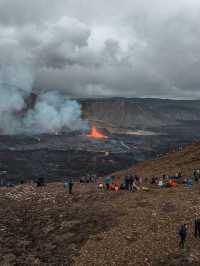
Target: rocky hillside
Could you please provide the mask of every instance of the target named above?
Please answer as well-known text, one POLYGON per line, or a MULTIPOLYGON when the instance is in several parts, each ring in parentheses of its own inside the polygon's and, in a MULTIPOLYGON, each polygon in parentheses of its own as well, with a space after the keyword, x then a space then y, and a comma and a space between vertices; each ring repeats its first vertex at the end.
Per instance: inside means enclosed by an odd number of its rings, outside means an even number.
POLYGON ((190 176, 193 172, 194 169, 200 169, 200 143, 192 143, 194 144, 190 145, 179 151, 174 152, 153 160, 146 161, 131 168, 126 171, 122 171, 118 173, 120 176, 124 176, 127 172, 135 174, 137 174, 143 177, 148 178, 155 176, 160 177, 164 174, 169 175, 173 175, 178 172, 180 171, 182 172, 184 176, 190 176))
MULTIPOLYGON (((120 265, 145 266, 200 266, 200 241, 193 236, 193 222, 196 216, 200 217, 199 200, 200 202, 199 185, 189 188, 179 184, 177 188, 158 189, 149 186, 149 192, 141 191, 133 193, 125 191, 114 192, 97 190, 95 184, 75 184, 72 196, 65 190, 62 183, 53 183, 37 188, 33 184, 17 186, 13 188, 0 188, 0 265, 14 266, 12 265, 37 266, 54 265, 79 266, 88 265, 95 266, 120 265), (177 228, 181 223, 186 223, 189 231, 185 250, 181 250, 178 246, 177 228)), ((185 175, 190 174, 193 168, 199 167, 200 161, 200 143, 196 143, 180 151, 156 160, 148 161, 129 170, 147 177, 164 173, 173 173, 181 169, 185 175)))
POLYGON ((198 121, 200 116, 200 101, 177 101, 173 100, 151 99, 145 99, 135 98, 131 99, 117 98, 113 98, 109 99, 96 99, 84 100, 80 101, 82 105, 83 113, 84 117, 91 121, 95 121, 103 126, 112 127, 135 128, 145 129, 152 128, 156 128, 168 125, 177 125, 187 121, 198 121))

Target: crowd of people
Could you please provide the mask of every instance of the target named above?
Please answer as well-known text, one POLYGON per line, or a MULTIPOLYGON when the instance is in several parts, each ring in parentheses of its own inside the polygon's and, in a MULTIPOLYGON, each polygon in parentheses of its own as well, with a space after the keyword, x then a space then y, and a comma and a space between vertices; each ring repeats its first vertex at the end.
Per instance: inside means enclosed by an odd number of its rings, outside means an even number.
MULTIPOLYGON (((102 178, 98 177, 94 174, 86 174, 85 176, 81 176, 77 181, 82 184, 87 184, 91 183, 96 184, 97 188, 107 190, 115 190, 113 191, 125 190, 131 192, 137 191, 144 187, 144 183, 146 186, 150 185, 161 188, 170 187, 175 187, 179 184, 184 184, 190 187, 192 187, 194 183, 200 182, 200 169, 194 169, 192 175, 188 177, 183 176, 182 172, 180 171, 174 175, 171 176, 163 174, 162 177, 153 176, 149 183, 149 179, 144 179, 136 174, 127 173, 124 177, 119 177, 112 175, 110 176, 108 175, 102 178)), ((71 195, 74 183, 73 181, 74 179, 70 177, 64 179, 64 189, 68 188, 71 195)), ((40 177, 35 181, 37 188, 45 185, 44 178, 40 177)), ((8 182, 6 185, 10 187, 12 184, 8 182)), ((21 184, 25 183, 22 180, 20 183, 21 184)))
MULTIPOLYGON (((94 174, 88 174, 83 176, 78 179, 81 184, 87 184, 91 183, 96 184, 98 189, 111 190, 115 191, 124 190, 131 192, 137 191, 142 188, 144 190, 148 188, 143 185, 151 185, 156 186, 161 188, 170 187, 175 187, 179 184, 185 184, 191 187, 195 181, 197 184, 200 180, 200 169, 195 169, 192 176, 188 177, 184 177, 181 171, 172 176, 165 175, 164 173, 162 177, 152 177, 149 184, 149 179, 144 179, 140 176, 127 173, 123 178, 115 176, 116 175, 106 176, 103 178, 99 178, 94 174)), ((65 178, 64 183, 64 187, 69 188, 69 192, 71 195, 74 182, 73 184, 72 178, 65 178)))
MULTIPOLYGON (((82 184, 87 184, 92 183, 96 185, 98 189, 110 191, 112 190, 115 191, 124 190, 132 192, 139 190, 142 183, 142 179, 136 175, 126 175, 123 180, 119 177, 113 176, 115 175, 110 176, 106 176, 103 178, 99 178, 95 175, 87 175, 79 178, 79 183, 82 184)), ((68 177, 64 177, 64 187, 65 189, 69 189, 69 193, 71 194, 74 183, 72 178, 68 177)))
POLYGON ((122 182, 121 188, 123 188, 127 190, 128 191, 132 191, 130 192, 137 191, 142 183, 142 178, 137 176, 138 175, 134 175, 130 174, 131 175, 126 175, 124 179, 124 185, 122 182))
POLYGON ((179 172, 174 175, 170 176, 168 175, 164 175, 160 178, 161 177, 152 177, 151 181, 151 185, 155 185, 161 187, 161 188, 168 187, 176 187, 178 183, 179 184, 184 184, 190 187, 193 186, 194 183, 198 183, 200 179, 200 171, 199 169, 195 169, 192 175, 188 177, 184 177, 182 173, 183 172, 179 172))
POLYGON ((138 175, 127 174, 124 178, 121 178, 113 175, 104 177, 104 179, 99 182, 98 187, 101 189, 118 191, 120 190, 124 190, 132 192, 139 190, 141 185, 142 185, 142 181, 141 177, 136 176, 138 175))
POLYGON ((83 176, 79 178, 80 183, 96 183, 98 179, 97 176, 98 175, 92 174, 93 175, 88 174, 85 176, 83 176))

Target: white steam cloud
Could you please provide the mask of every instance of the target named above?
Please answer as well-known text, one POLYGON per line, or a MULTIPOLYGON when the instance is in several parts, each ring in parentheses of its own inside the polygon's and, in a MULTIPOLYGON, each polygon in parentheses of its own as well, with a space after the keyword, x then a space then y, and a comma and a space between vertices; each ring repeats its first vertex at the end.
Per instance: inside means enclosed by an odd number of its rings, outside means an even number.
POLYGON ((22 64, 18 65, 0 65, 0 134, 23 134, 21 133, 29 134, 52 133, 68 130, 78 130, 87 128, 87 123, 81 119, 81 107, 77 101, 71 100, 65 96, 60 94, 57 92, 47 92, 39 95, 32 109, 27 109, 27 99, 32 95, 33 81, 32 69, 28 66, 22 64))

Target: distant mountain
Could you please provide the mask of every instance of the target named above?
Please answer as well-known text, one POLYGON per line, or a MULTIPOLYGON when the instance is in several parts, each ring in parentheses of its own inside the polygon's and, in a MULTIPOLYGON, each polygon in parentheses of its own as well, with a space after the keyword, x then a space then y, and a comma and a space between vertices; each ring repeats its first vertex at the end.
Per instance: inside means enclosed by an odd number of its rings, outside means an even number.
POLYGON ((200 100, 176 100, 154 99, 150 99, 134 98, 130 99, 122 98, 113 98, 109 99, 95 99, 81 100, 80 102, 82 105, 83 117, 89 119, 89 121, 98 123, 103 125, 106 127, 117 127, 137 129, 142 129, 157 128, 169 125, 179 125, 189 121, 200 123, 200 100))

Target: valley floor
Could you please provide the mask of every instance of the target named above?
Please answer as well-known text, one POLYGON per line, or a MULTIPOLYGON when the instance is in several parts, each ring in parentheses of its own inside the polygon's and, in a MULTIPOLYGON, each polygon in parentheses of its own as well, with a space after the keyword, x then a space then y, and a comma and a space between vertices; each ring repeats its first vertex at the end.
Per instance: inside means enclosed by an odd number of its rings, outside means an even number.
POLYGON ((154 265, 200 265, 200 239, 195 239, 193 235, 193 221, 196 215, 200 215, 200 186, 192 189, 181 186, 174 189, 152 189, 148 192, 103 192, 97 191, 94 184, 76 184, 72 196, 68 194, 60 183, 53 183, 41 188, 37 188, 30 185, 19 186, 15 188, 0 188, 0 265, 46 265, 50 266, 69 265, 81 266, 98 265, 133 265, 137 266, 154 265), (181 223, 186 223, 189 227, 189 235, 187 241, 187 247, 185 251, 181 251, 178 247, 177 228, 181 223))

